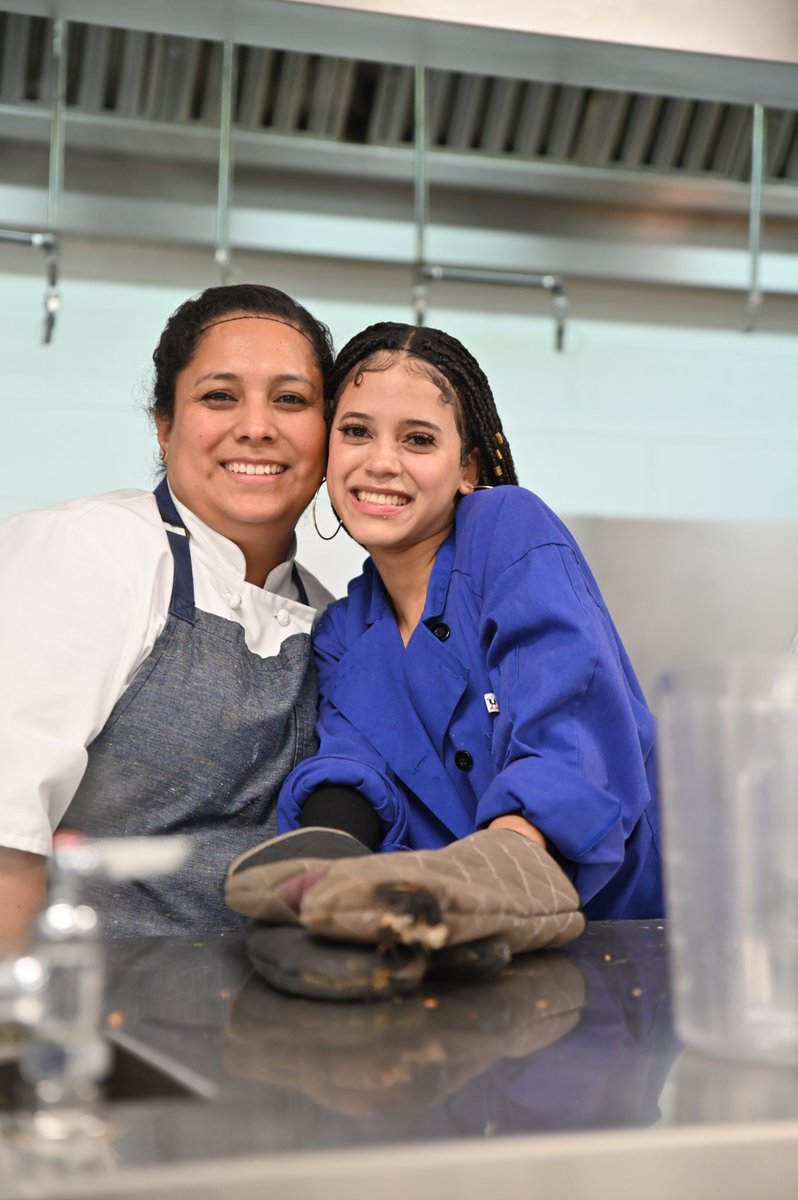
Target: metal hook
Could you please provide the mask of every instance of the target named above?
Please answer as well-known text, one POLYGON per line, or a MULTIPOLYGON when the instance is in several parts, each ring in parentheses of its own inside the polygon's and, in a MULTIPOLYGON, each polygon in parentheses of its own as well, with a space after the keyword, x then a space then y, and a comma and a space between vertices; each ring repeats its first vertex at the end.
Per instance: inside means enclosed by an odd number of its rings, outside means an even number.
POLYGON ((58 288, 60 252, 59 240, 56 234, 49 233, 42 235, 33 235, 41 238, 39 244, 45 252, 45 265, 46 287, 44 299, 44 312, 42 328, 42 344, 50 344, 53 335, 56 318, 61 308, 61 300, 58 288))
POLYGON ((51 344, 56 317, 61 307, 61 301, 58 289, 60 250, 59 237, 51 231, 32 233, 8 230, 0 230, 0 242, 10 242, 27 245, 43 249, 45 256, 45 275, 46 285, 44 299, 44 313, 42 327, 42 344, 51 344))

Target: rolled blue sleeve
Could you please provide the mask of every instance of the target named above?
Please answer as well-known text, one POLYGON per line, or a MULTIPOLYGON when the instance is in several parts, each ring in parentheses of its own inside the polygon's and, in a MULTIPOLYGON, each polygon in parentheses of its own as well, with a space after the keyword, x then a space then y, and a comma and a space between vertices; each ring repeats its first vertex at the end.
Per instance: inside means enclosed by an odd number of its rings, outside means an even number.
POLYGON ((654 722, 644 702, 611 619, 578 552, 567 544, 536 545, 503 570, 486 590, 480 621, 481 645, 499 705, 493 736, 494 777, 477 803, 477 826, 485 826, 498 816, 517 812, 539 828, 563 861, 585 903, 606 887, 627 859, 627 842, 651 800, 651 782, 645 766, 654 742, 654 722))
POLYGON ((320 744, 319 754, 302 761, 290 774, 282 787, 278 802, 277 816, 280 833, 299 828, 303 804, 313 791, 330 783, 353 787, 368 799, 382 822, 384 834, 380 849, 385 851, 408 848, 410 844, 408 797, 386 762, 336 707, 330 698, 335 669, 344 651, 336 620, 340 613, 333 605, 320 621, 314 634, 314 650, 319 679, 320 701, 317 727, 320 744))

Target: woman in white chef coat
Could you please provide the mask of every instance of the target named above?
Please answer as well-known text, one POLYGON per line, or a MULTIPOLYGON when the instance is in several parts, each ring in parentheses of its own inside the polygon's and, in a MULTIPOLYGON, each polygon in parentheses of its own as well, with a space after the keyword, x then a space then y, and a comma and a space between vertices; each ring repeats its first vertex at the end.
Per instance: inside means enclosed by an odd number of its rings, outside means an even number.
POLYGON ((234 855, 275 830, 274 807, 281 782, 293 765, 315 749, 316 681, 310 658, 310 634, 315 617, 331 597, 295 560, 295 525, 322 481, 325 455, 324 393, 333 358, 328 330, 292 299, 273 288, 246 284, 208 289, 172 314, 154 354, 153 414, 166 473, 155 492, 119 491, 17 516, 0 525, 0 764, 0 944, 19 941, 41 902, 52 835, 60 826, 98 837, 192 833, 194 852, 177 876, 138 884, 93 884, 88 897, 100 906, 105 928, 113 933, 164 933, 234 929, 238 922, 221 897, 224 870, 234 855))

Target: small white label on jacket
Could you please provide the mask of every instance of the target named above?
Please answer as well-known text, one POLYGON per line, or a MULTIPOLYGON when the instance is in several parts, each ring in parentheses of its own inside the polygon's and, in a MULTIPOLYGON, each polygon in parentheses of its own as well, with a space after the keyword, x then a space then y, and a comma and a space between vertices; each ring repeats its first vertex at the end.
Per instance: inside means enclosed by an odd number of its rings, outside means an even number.
POLYGON ((491 693, 484 693, 484 699, 488 713, 494 714, 499 712, 499 706, 495 694, 491 693))

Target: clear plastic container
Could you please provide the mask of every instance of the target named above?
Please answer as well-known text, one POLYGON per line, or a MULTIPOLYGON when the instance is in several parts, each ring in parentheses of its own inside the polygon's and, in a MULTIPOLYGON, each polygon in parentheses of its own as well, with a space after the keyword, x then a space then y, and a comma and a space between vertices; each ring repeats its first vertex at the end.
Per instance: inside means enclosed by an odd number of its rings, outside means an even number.
POLYGON ((798 657, 739 659, 676 671, 662 678, 657 692, 660 723, 665 868, 672 978, 677 1032, 688 1046, 719 1057, 798 1066, 798 657))

